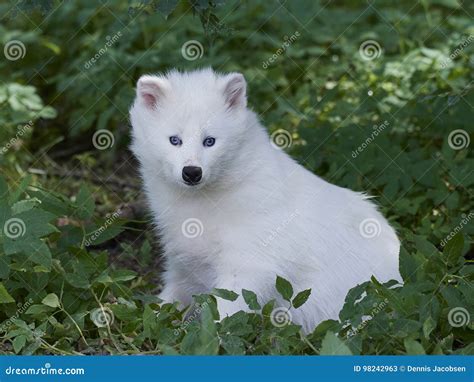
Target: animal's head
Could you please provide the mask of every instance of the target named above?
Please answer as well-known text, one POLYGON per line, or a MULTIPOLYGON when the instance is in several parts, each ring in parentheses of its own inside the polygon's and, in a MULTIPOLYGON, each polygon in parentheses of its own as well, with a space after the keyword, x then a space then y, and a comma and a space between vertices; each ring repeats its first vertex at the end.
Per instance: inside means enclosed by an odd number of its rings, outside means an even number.
POLYGON ((239 148, 246 135, 248 111, 246 107, 246 83, 244 78, 239 72, 222 75, 217 74, 210 69, 184 73, 173 71, 165 75, 144 75, 138 80, 135 101, 130 111, 131 122, 133 127, 133 140, 132 149, 146 170, 176 186, 197 189, 230 176, 235 169, 239 148))

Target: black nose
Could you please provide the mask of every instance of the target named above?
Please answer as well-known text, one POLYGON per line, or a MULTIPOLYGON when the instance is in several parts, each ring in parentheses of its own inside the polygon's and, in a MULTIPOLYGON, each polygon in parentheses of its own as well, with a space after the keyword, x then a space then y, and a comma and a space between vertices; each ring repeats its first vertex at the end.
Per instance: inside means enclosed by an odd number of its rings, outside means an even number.
POLYGON ((185 166, 182 171, 182 177, 185 182, 191 185, 193 185, 198 184, 202 177, 202 169, 201 167, 191 166, 185 166))

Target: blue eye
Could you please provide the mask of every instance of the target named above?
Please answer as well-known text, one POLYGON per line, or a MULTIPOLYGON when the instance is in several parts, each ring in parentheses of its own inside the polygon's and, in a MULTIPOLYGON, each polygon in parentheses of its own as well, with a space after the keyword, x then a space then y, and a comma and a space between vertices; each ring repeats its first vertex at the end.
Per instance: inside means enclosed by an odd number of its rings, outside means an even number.
POLYGON ((177 136, 171 136, 169 139, 170 143, 175 146, 180 146, 182 144, 182 140, 177 136))
POLYGON ((203 142, 203 145, 206 147, 210 147, 214 145, 215 143, 215 138, 211 137, 207 137, 203 142))

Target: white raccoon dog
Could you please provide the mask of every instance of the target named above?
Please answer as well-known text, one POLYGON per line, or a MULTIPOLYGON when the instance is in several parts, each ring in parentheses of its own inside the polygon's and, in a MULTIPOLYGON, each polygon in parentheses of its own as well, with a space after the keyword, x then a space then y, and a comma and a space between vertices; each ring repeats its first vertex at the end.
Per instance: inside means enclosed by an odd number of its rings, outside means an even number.
MULTIPOLYGON (((398 261, 400 243, 394 230, 365 195, 330 184, 299 165, 283 151, 275 147, 253 111, 247 108, 245 79, 240 73, 218 74, 210 68, 186 73, 172 71, 164 75, 144 75, 138 80, 136 99, 130 111, 133 134, 132 150, 139 160, 146 193, 160 236, 165 259, 164 288, 160 296, 166 302, 178 301, 184 305, 192 304, 192 295, 210 292, 214 288, 228 289, 240 294, 242 289, 254 290, 261 305, 274 298, 281 307, 289 306, 280 297, 275 287, 276 275, 289 280, 296 292, 310 288, 312 292, 307 302, 299 308, 290 311, 293 322, 302 326, 305 332, 312 331, 320 321, 337 318, 348 291, 356 285, 369 280, 373 274, 381 283, 393 279, 400 280, 398 261)), ((240 295, 234 303, 218 298, 218 308, 221 319, 240 310, 250 310, 240 295)))

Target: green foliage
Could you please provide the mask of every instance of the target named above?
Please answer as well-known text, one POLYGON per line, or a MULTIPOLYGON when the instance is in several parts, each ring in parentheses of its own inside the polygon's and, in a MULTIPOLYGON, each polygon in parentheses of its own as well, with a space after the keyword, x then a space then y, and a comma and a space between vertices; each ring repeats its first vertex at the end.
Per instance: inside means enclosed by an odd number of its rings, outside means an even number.
MULTIPOLYGON (((0 60, 0 226, 0 353, 26 354, 473 354, 474 304, 472 259, 474 162, 472 145, 454 149, 450 134, 459 129, 472 138, 474 35, 472 20, 474 5, 468 2, 428 0, 415 4, 411 1, 289 2, 186 1, 110 2, 105 5, 86 0, 79 2, 19 2, 17 9, 6 3, 0 5, 4 17, 0 30, 2 48, 12 41, 20 41, 25 47, 23 58, 0 60), (377 202, 396 228, 402 241, 400 260, 403 287, 373 279, 350 290, 338 320, 324 321, 306 337, 294 323, 279 327, 271 323, 276 301, 263 301, 252 291, 213 290, 209 295, 196 296, 194 305, 186 308, 159 302, 152 241, 142 222, 120 214, 110 219, 107 214, 137 197, 126 188, 138 183, 135 175, 127 172, 117 180, 111 176, 128 162, 128 109, 134 97, 134 85, 140 74, 177 68, 188 69, 211 65, 220 71, 242 71, 249 82, 249 103, 260 115, 271 133, 284 128, 291 138, 288 150, 303 165, 334 184, 379 196, 377 202), (240 312, 219 321, 215 296, 234 301, 240 292, 251 312, 240 312), (92 143, 95 130, 110 129, 116 142, 109 150, 97 150, 92 143), (184 43, 195 39, 203 46, 202 57, 189 61, 181 54, 184 43), (359 49, 369 39, 381 45, 378 57, 366 61, 359 49), (126 190, 111 188, 111 179, 125 185, 126 190), (79 181, 72 175, 79 168, 79 181)), ((319 291, 295 291, 288 281, 276 274, 275 288, 288 304, 290 314, 319 291)))
POLYGON ((283 298, 283 299, 290 302, 293 295, 293 290, 292 286, 289 281, 279 276, 277 276, 276 283, 276 288, 277 290, 283 298))
MULTIPOLYGON (((411 354, 464 353, 473 351, 467 345, 473 341, 472 322, 456 327, 449 323, 450 311, 462 307, 472 315, 474 308, 471 283, 472 267, 465 267, 463 236, 454 237, 443 253, 420 237, 412 236, 402 252, 400 261, 405 282, 403 287, 393 287, 393 281, 382 285, 375 278, 351 290, 340 314, 340 322, 324 321, 306 338, 297 325, 274 326, 270 318, 275 307, 273 301, 261 308, 253 291, 243 290, 242 294, 253 313, 239 312, 219 322, 215 295, 233 302, 239 294, 223 289, 215 289, 211 295, 195 296, 195 306, 182 310, 177 305, 163 304, 150 292, 151 286, 133 271, 116 269, 108 264, 106 252, 87 248, 83 245, 88 231, 99 228, 100 222, 92 223, 90 214, 84 214, 84 207, 76 204, 81 199, 91 212, 95 208, 85 188, 79 190, 75 204, 58 195, 40 194, 34 187, 19 194, 14 188, 3 196, 0 205, 4 218, 16 218, 22 231, 5 230, 0 237, 3 253, 1 257, 4 269, 0 289, 0 299, 5 317, 1 327, 4 331, 4 348, 20 354, 45 353, 74 354, 78 352, 124 354, 145 352, 161 354, 377 354, 411 354), (34 194, 38 201, 20 209, 16 207, 32 199, 34 194), (59 218, 63 219, 61 226, 43 224, 59 218), (76 240, 63 240, 66 231, 76 240), (45 247, 44 254, 31 249, 45 247), (18 195, 15 202, 11 201, 11 195, 18 195)), ((296 309, 304 304, 312 291, 307 290, 294 294, 292 285, 282 277, 276 277, 275 288, 296 309)))

